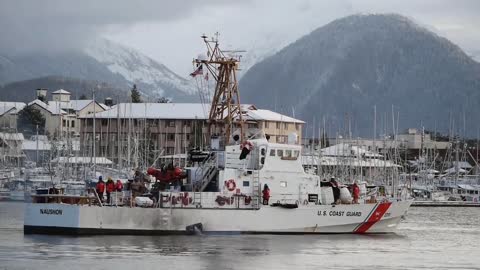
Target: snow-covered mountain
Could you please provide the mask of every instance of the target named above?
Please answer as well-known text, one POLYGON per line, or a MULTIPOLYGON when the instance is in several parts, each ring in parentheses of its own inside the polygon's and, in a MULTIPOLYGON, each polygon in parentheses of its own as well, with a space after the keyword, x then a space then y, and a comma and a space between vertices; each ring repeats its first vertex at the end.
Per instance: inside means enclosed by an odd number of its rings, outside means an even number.
MULTIPOLYGON (((131 87, 135 83, 143 94, 152 100, 161 97, 167 97, 179 102, 190 101, 196 101, 195 88, 192 82, 176 74, 165 66, 131 48, 126 47, 104 39, 98 39, 91 42, 84 48, 59 52, 31 52, 18 55, 11 55, 7 52, 0 52, 0 85, 52 76, 66 77, 86 81, 90 81, 98 83, 105 83, 116 89, 122 89, 125 93, 118 93, 122 97, 131 87)), ((48 87, 48 85, 41 85, 37 87, 48 87)), ((68 89, 75 92, 75 89, 68 89)))
POLYGON ((179 76, 162 64, 146 56, 135 50, 104 39, 97 39, 89 44, 83 51, 88 55, 106 66, 112 73, 119 74, 129 82, 142 85, 142 89, 148 94, 164 96, 173 94, 172 91, 180 91, 186 95, 194 94, 195 88, 191 81, 179 76))
MULTIPOLYGON (((480 64, 474 61, 457 46, 451 42, 399 15, 389 14, 378 14, 374 15, 354 15, 339 19, 319 28, 250 68, 239 81, 242 92, 242 102, 255 104, 259 107, 271 109, 287 114, 294 110, 297 117, 310 123, 326 118, 329 135, 345 130, 347 118, 355 135, 370 136, 373 129, 373 111, 374 105, 380 115, 391 112, 393 107, 399 112, 398 126, 402 129, 409 127, 423 127, 445 131, 450 128, 448 119, 464 119, 467 127, 474 127, 478 125, 476 116, 480 115, 480 64)), ((384 124, 385 133, 390 132, 384 124)))

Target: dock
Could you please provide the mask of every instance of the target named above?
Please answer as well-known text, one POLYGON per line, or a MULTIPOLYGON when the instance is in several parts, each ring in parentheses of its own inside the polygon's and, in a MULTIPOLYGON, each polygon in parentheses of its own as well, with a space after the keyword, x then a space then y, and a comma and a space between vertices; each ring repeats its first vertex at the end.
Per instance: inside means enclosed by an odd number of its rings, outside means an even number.
POLYGON ((414 207, 480 207, 480 202, 476 202, 458 201, 414 201, 411 206, 414 207))

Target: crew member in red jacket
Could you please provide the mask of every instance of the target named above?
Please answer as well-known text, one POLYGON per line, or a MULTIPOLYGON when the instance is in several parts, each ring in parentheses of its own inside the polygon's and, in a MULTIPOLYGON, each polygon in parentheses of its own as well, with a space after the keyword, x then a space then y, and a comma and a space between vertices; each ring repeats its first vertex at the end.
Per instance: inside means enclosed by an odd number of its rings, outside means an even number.
POLYGON ((264 205, 268 205, 269 203, 270 194, 270 190, 267 184, 265 184, 262 192, 263 203, 264 205))
POLYGON ((99 180, 96 185, 96 191, 98 195, 101 202, 103 202, 103 198, 105 189, 105 183, 104 183, 102 178, 100 175, 99 180))
POLYGON ((109 177, 106 183, 106 189, 107 199, 107 203, 110 204, 111 202, 111 192, 114 192, 115 190, 115 184, 112 179, 113 178, 109 177))
POLYGON ((358 204, 358 202, 360 194, 360 189, 356 182, 353 185, 353 189, 352 187, 353 193, 353 202, 354 204, 358 204))
POLYGON ((123 190, 123 182, 122 184, 121 180, 117 180, 115 187, 115 188, 117 192, 122 192, 123 190))

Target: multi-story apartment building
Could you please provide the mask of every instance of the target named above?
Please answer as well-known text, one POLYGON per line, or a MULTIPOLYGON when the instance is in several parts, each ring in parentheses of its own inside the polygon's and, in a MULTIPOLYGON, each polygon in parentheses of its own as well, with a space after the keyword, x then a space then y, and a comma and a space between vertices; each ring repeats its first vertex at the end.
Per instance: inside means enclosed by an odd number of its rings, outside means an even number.
MULTIPOLYGON (((207 138, 209 106, 204 104, 196 103, 122 103, 114 106, 110 109, 103 112, 88 115, 81 117, 81 125, 80 135, 83 155, 91 155, 93 147, 93 132, 95 124, 95 147, 97 156, 103 156, 120 163, 135 160, 143 160, 146 164, 148 160, 156 160, 161 156, 179 154, 184 154, 193 148, 203 148, 211 143, 207 138)), ((251 105, 244 105, 242 115, 246 123, 245 127, 246 135, 250 136, 260 133, 266 134, 271 142, 286 143, 288 136, 298 138, 294 143, 300 144, 301 135, 304 122, 269 110, 258 109, 251 105)))

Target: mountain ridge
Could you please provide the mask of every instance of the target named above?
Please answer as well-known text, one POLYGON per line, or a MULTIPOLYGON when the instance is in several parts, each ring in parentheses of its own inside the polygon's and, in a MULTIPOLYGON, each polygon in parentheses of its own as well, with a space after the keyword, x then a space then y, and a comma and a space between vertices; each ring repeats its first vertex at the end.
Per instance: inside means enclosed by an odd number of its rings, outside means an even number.
MULTIPOLYGON (((284 113, 296 112, 298 117, 309 122, 314 122, 324 118, 328 119, 331 134, 345 133, 346 117, 358 135, 372 135, 373 125, 373 107, 377 106, 378 112, 391 112, 393 106, 400 114, 400 128, 415 127, 426 124, 432 128, 436 126, 445 130, 449 127, 449 117, 459 117, 459 111, 468 116, 474 116, 480 112, 474 104, 480 102, 480 65, 469 57, 456 45, 446 39, 419 26, 403 16, 392 14, 380 15, 354 15, 339 19, 317 29, 255 65, 245 73, 240 82, 240 88, 242 92, 242 102, 255 103, 261 107, 270 108, 277 107, 284 113), (451 89, 457 89, 455 93, 451 93, 451 89), (265 97, 257 95, 263 92, 265 97)), ((383 128, 392 132, 391 121, 383 128)), ((471 118, 467 124, 476 125, 471 118)))
POLYGON ((5 52, 0 52, 0 84, 5 85, 15 82, 27 81, 54 76, 78 80, 105 83, 124 92, 128 91, 136 83, 142 94, 149 98, 167 97, 179 102, 196 100, 195 89, 192 82, 176 74, 164 65, 132 49, 105 39, 96 39, 88 44, 85 48, 53 52, 49 51, 24 53, 19 55, 10 55, 5 52))

